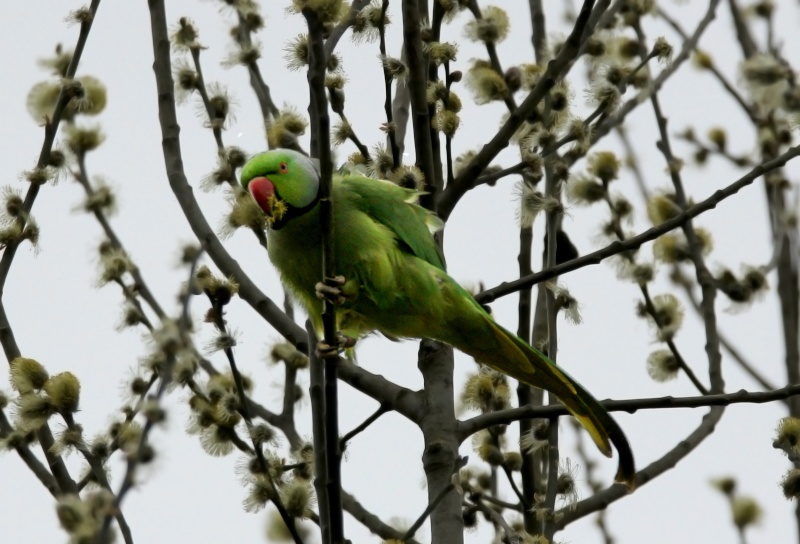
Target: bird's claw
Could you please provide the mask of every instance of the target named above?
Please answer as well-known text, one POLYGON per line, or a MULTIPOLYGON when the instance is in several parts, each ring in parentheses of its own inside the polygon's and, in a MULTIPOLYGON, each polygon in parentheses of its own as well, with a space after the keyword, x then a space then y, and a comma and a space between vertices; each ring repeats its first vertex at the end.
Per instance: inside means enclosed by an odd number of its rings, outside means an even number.
POLYGON ((319 299, 324 300, 336 305, 340 306, 346 302, 347 298, 341 288, 346 282, 345 278, 342 276, 336 276, 332 278, 325 278, 325 282, 318 282, 315 286, 316 295, 319 299))
POLYGON ((333 359, 338 358, 339 354, 344 350, 352 347, 356 344, 356 339, 343 335, 340 331, 337 335, 337 340, 336 345, 332 346, 324 341, 324 340, 317 343, 315 354, 319 359, 333 359))
POLYGON ((341 351, 338 345, 336 346, 331 346, 323 341, 317 342, 315 353, 316 357, 321 360, 332 359, 336 359, 341 351))

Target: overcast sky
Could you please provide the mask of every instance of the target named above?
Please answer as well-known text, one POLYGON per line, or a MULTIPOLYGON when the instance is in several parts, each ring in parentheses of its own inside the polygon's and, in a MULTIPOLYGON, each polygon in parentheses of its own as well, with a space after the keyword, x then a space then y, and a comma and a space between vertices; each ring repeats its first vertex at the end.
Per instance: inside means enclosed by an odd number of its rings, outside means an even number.
MULTIPOLYGON (((123 299, 114 285, 97 289, 96 247, 102 234, 93 217, 72 211, 82 198, 82 188, 69 179, 43 188, 33 211, 42 228, 41 251, 19 250, 3 293, 6 310, 23 354, 40 360, 52 374, 69 369, 82 380, 80 421, 89 437, 104 430, 122 403, 121 385, 147 350, 140 331, 116 331, 123 299)), ((186 272, 176 266, 180 246, 193 238, 166 181, 161 152, 147 2, 102 2, 78 73, 95 75, 108 86, 108 107, 97 119, 108 139, 87 161, 92 176, 101 176, 117 190, 120 208, 112 224, 159 300, 172 313, 179 311, 175 297, 186 272)), ((765 511, 761 526, 752 530, 751 542, 781 542, 796 533, 792 504, 784 500, 777 483, 790 464, 771 444, 774 427, 785 411, 781 404, 729 406, 716 432, 673 470, 609 507, 607 524, 618 543, 733 542, 736 538, 725 499, 707 483, 712 477, 735 475, 742 493, 756 497, 765 511)), ((241 502, 247 494, 234 470, 239 454, 220 459, 203 454, 196 437, 186 435, 186 394, 177 390, 168 397, 169 422, 151 435, 159 458, 140 473, 140 483, 122 505, 137 542, 259 542, 263 537, 267 515, 244 513, 241 502)), ((696 394, 686 378, 658 385, 647 377, 645 361, 654 344, 650 327, 634 316, 639 291, 634 285, 619 282, 608 263, 575 271, 562 279, 582 305, 583 325, 559 323, 559 363, 600 399, 696 394)), ((0 128, 2 184, 26 190, 18 175, 35 164, 44 132, 25 110, 26 95, 33 84, 50 76, 36 61, 51 54, 58 42, 72 48, 79 31, 63 22, 67 12, 81 4, 59 0, 9 3, 0 41, 4 115, 0 128)), ((353 441, 343 464, 343 486, 381 519, 408 527, 426 507, 421 433, 401 417, 390 413, 353 441)), ((516 277, 518 237, 513 181, 506 179, 493 188, 479 187, 464 198, 447 223, 445 251, 451 276, 464 283, 491 286, 516 277)), ((244 68, 223 69, 220 64, 229 51, 230 14, 218 11, 219 2, 168 1, 168 21, 189 15, 200 28, 206 80, 225 83, 237 99, 236 120, 224 134, 225 142, 253 153, 265 148, 260 114, 244 68)), ((685 65, 660 95, 673 132, 691 125, 702 135, 713 125, 725 125, 733 152, 750 153, 755 139, 754 131, 712 78, 685 65)), ((767 263, 771 252, 763 188, 756 183, 695 222, 713 231, 716 244, 708 263, 714 270, 767 263)), ((50 496, 13 452, 0 457, 0 525, 7 542, 62 542, 68 537, 59 528, 50 496)), ((762 301, 736 312, 724 297, 718 297, 720 328, 772 382, 785 385, 778 307, 773 292, 762 301)), ((347 36, 340 43, 348 81, 346 111, 360 137, 369 145, 380 142, 383 97, 377 43, 355 47, 347 36)), ((260 36, 263 46, 262 71, 276 102, 306 110, 305 73, 286 70, 283 44, 305 29, 303 17, 284 14, 284 2, 263 2, 267 26, 260 36)), ((280 337, 238 298, 229 307, 228 322, 240 331, 239 364, 256 382, 255 398, 270 407, 280 405, 282 373, 264 362, 268 347, 280 337)), ((696 428, 705 409, 616 414, 643 468, 696 428)), ((357 356, 364 367, 413 389, 421 386, 414 341, 397 344, 372 336, 361 343, 357 356)), ((179 108, 184 166, 194 188, 214 168, 216 148, 211 133, 202 127, 193 101, 179 108)), ((663 159, 655 148, 656 132, 651 108, 645 104, 629 117, 629 129, 651 189, 670 186, 663 159)), ((277 301, 283 300, 275 272, 252 237, 240 232, 226 245, 261 288, 277 301)), ((533 60, 527 2, 496 0, 512 17, 511 35, 498 49, 504 67, 533 60)), ((480 147, 496 130, 504 104, 467 108, 453 147, 459 152, 480 147)), ((717 19, 701 42, 731 79, 736 80, 738 52, 727 11, 721 6, 717 19)), ((742 175, 718 159, 703 168, 684 169, 686 190, 698 201, 742 175)), ((564 224, 582 254, 601 246, 596 236, 607 212, 601 208, 570 208, 564 224)), ((707 382, 705 343, 699 319, 688 307, 686 323, 676 342, 690 365, 707 382)), ((374 401, 342 385, 341 430, 350 430, 376 407, 374 401)), ((796 63, 798 9, 781 5, 776 31, 788 60, 796 63)), ((486 53, 463 38, 466 12, 445 28, 444 38, 460 42, 457 70, 486 53)), ((557 539, 565 542, 597 544, 602 540, 590 517, 570 525, 557 539)), ((707 3, 661 2, 688 30, 695 27, 707 3)), ((632 177, 627 171, 614 186, 637 205, 633 232, 649 226, 632 177)), ((221 193, 196 193, 212 225, 220 222, 225 209, 221 193)), ((758 387, 726 358, 724 368, 727 392, 758 387)), ((516 330, 516 297, 509 296, 492 305, 498 322, 516 330)), ((547 2, 548 30, 566 35, 560 3, 547 2)), ((389 39, 391 53, 400 56, 399 3, 395 1, 389 39)), ((357 543, 378 540, 347 516, 346 535, 357 543)), ((456 360, 457 388, 475 364, 460 353, 456 360)), ((599 461, 598 474, 610 483, 617 463, 592 453, 599 461)), ((309 404, 302 401, 297 428, 310 439, 309 404)), ((574 112, 588 113, 582 86, 574 87, 574 112)), ((570 455, 575 433, 563 423, 562 455, 570 455)), ((673 292, 663 269, 652 293, 673 292)), ((510 147, 499 156, 497 164, 513 165, 519 158, 510 147)), ((649 20, 649 39, 665 33, 678 48, 674 36, 649 20)), ((467 535, 467 542, 490 542, 487 528, 467 535)), ((119 487, 122 466, 116 459, 112 464, 112 486, 119 487)), ((619 150, 618 141, 610 135, 596 149, 619 150)), ((540 255, 543 227, 536 223, 534 255, 540 255)), ((191 307, 198 323, 206 307, 198 298, 191 307)), ((81 460, 72 455, 68 462, 77 475, 81 460)), ((460 452, 476 461, 468 440, 460 452)), ((689 159, 689 149, 676 142, 677 151, 689 159)), ((208 326, 201 326, 200 342, 209 336, 208 326)), ((469 91, 459 88, 462 99, 469 103, 469 91)), ((425 528, 417 535, 424 543, 429 537, 425 528)), ((354 150, 343 145, 341 159, 354 150)))

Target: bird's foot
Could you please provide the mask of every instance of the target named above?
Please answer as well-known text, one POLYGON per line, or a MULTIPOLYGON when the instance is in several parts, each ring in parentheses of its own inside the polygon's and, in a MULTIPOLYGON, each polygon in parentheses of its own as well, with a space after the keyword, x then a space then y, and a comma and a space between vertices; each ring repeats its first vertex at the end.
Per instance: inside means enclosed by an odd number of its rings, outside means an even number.
POLYGON ((346 283, 346 279, 342 276, 336 276, 332 278, 325 278, 325 282, 318 282, 315 286, 316 295, 319 299, 327 301, 335 305, 340 306, 346 302, 347 298, 341 287, 346 283))
POLYGON ((324 340, 317 343, 315 354, 319 359, 333 359, 338 358, 340 353, 344 350, 352 347, 356 344, 356 339, 346 336, 339 332, 337 335, 337 342, 333 347, 324 341, 324 340))

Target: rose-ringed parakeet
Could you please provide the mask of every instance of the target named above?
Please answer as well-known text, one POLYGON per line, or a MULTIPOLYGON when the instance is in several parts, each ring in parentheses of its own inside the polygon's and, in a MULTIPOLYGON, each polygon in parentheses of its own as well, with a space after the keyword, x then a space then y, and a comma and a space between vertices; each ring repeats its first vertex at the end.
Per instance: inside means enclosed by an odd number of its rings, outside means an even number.
MULTIPOLYGON (((341 288, 342 302, 336 313, 339 329, 345 336, 356 339, 372 331, 379 331, 391 338, 430 338, 444 342, 475 358, 479 362, 524 382, 554 393, 587 430, 603 454, 611 456, 611 442, 620 456, 616 479, 634 488, 635 474, 633 455, 623 431, 593 396, 543 354, 500 326, 459 284, 447 275, 443 256, 431 233, 444 226, 436 216, 414 203, 420 193, 388 182, 355 175, 334 175, 332 188, 336 272, 346 278, 341 288)), ((268 217, 268 252, 283 281, 305 307, 316 330, 322 332, 322 304, 316 287, 322 275, 322 236, 318 205, 320 177, 314 162, 298 152, 280 149, 256 155, 242 168, 241 183, 268 217)))

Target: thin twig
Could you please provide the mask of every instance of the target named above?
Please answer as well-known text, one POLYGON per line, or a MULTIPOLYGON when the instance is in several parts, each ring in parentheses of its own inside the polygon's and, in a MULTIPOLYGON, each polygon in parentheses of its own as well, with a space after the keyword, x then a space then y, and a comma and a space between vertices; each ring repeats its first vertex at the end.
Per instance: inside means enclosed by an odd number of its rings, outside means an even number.
MULTIPOLYGON (((551 419, 548 432, 547 457, 547 482, 544 506, 547 512, 554 512, 558 485, 559 455, 559 432, 558 417, 551 419)), ((558 310, 555 304, 555 298, 553 290, 545 288, 544 294, 547 328, 547 355, 552 362, 557 364, 558 352, 557 316, 558 310)), ((560 209, 548 210, 546 217, 546 237, 547 243, 544 267, 549 269, 556 265, 557 235, 560 209)), ((547 196, 560 202, 560 188, 553 174, 551 161, 546 161, 545 166, 545 192, 547 196)), ((551 542, 555 531, 554 519, 551 515, 547 515, 544 520, 543 527, 543 536, 551 542)), ((560 401, 552 394, 548 395, 550 405, 561 405, 560 401)), ((549 118, 549 107, 545 107, 545 121, 549 118)))
MULTIPOLYGON (((485 41, 485 45, 492 69, 498 74, 502 76, 505 74, 501 66, 495 43, 491 41, 485 41)), ((476 0, 469 0, 467 4, 467 8, 472 13, 476 20, 480 21, 483 17, 479 6, 476 0)), ((506 105, 509 112, 513 112, 517 107, 516 101, 514 99, 513 95, 510 91, 504 98, 503 100, 506 105)))
MULTIPOLYGON (((713 63, 707 68, 720 83, 726 91, 735 101, 754 124, 758 124, 759 120, 756 115, 752 107, 746 102, 742 96, 728 80, 723 73, 719 71, 713 63)), ((665 21, 680 35, 683 40, 688 40, 689 37, 675 19, 670 16, 661 8, 657 7, 656 9, 659 16, 665 21)))
MULTIPOLYGON (((708 358, 709 369, 710 391, 716 393, 724 392, 724 382, 722 374, 721 360, 715 303, 717 292, 713 276, 706 266, 699 240, 691 219, 681 224, 689 246, 692 261, 695 267, 697 280, 701 288, 702 296, 701 304, 703 321, 706 335, 706 342, 705 347, 708 358)), ((688 205, 688 200, 683 187, 680 168, 675 167, 676 161, 671 149, 670 138, 667 128, 667 120, 662 112, 657 92, 654 91, 649 97, 651 102, 661 138, 657 146, 663 155, 675 189, 676 204, 682 209, 686 209, 688 205)), ((638 20, 633 26, 642 45, 645 41, 645 37, 638 20)))
MULTIPOLYGON (((366 527, 373 533, 384 539, 389 540, 394 539, 399 540, 403 537, 403 533, 385 523, 372 513, 367 510, 364 506, 351 495, 344 490, 342 494, 343 505, 346 511, 357 521, 366 527)), ((412 538, 404 542, 406 544, 421 544, 416 540, 412 538)))
MULTIPOLYGON (((101 487, 109 492, 115 501, 115 506, 113 509, 113 515, 117 522, 124 540, 126 544, 133 544, 133 539, 131 529, 115 497, 106 473, 106 471, 103 461, 93 454, 85 444, 77 447, 78 451, 82 454, 89 466, 94 481, 98 483, 101 487)), ((62 416, 69 430, 74 431, 83 430, 76 426, 72 413, 63 413, 62 416)))
POLYGON ((528 166, 528 164, 524 162, 520 162, 510 167, 487 174, 481 175, 475 182, 475 186, 495 182, 500 179, 507 176, 522 173, 528 166))
MULTIPOLYGON (((745 403, 762 404, 782 400, 800 395, 800 383, 765 392, 749 392, 743 389, 732 393, 706 395, 686 397, 675 397, 669 396, 649 398, 598 401, 609 412, 624 412, 632 414, 640 410, 690 408, 727 406, 732 404, 745 403)), ((458 422, 458 435, 461 442, 479 431, 497 425, 505 425, 524 418, 550 418, 570 414, 563 406, 549 406, 540 407, 526 406, 487 413, 458 422)))
MULTIPOLYGON (((195 88, 200 96, 208 118, 209 126, 212 130, 219 153, 224 157, 225 147, 222 138, 222 128, 217 119, 215 119, 214 109, 211 104, 203 74, 200 58, 201 47, 197 46, 190 49, 192 59, 197 77, 195 88)), ((227 181, 232 186, 236 186, 236 181, 231 168, 231 174, 227 181)))
MULTIPOLYGON (((235 435, 234 443, 242 452, 254 454, 259 465, 260 473, 267 479, 275 492, 271 499, 294 540, 298 544, 302 544, 302 539, 297 530, 294 518, 288 514, 277 491, 277 483, 272 479, 268 463, 264 455, 262 444, 257 441, 251 434, 252 450, 235 435)), ((243 418, 249 430, 253 425, 249 398, 246 394, 243 379, 236 362, 232 347, 224 347, 224 352, 228 361, 239 399, 238 411, 243 418)), ((228 334, 226 322, 224 318, 224 303, 217 298, 209 294, 209 299, 212 304, 214 325, 223 336, 228 334)))
POLYGON ((371 0, 356 0, 352 2, 348 15, 343 19, 332 29, 325 42, 324 47, 325 58, 327 59, 334 51, 337 44, 346 31, 352 26, 359 11, 368 5, 371 0))
MULTIPOLYGON (((6 442, 7 447, 14 449, 22 460, 50 493, 54 498, 58 498, 61 493, 58 483, 53 476, 30 449, 25 441, 19 440, 11 442, 6 442)), ((5 439, 14 431, 14 429, 6 416, 4 411, 0 408, 0 438, 5 439)))
POLYGON ((417 0, 402 0, 404 50, 406 54, 406 62, 409 69, 409 77, 407 83, 410 99, 416 163, 424 175, 426 194, 420 198, 420 205, 432 210, 437 193, 441 189, 440 178, 436 178, 435 155, 429 107, 426 95, 427 82, 429 77, 426 68, 428 62, 422 48, 421 31, 421 18, 419 5, 417 0))
POLYGON ((505 540, 510 544, 520 544, 520 540, 515 531, 511 529, 511 528, 501 514, 494 509, 486 506, 478 495, 471 497, 473 504, 465 503, 466 506, 473 506, 494 522, 494 523, 502 528, 505 535, 505 540))
POLYGON ((518 487, 513 477, 513 473, 507 466, 503 466, 502 468, 513 491, 517 497, 520 502, 520 505, 526 510, 532 507, 532 502, 528 501, 518 487))
MULTIPOLYGON (((728 340, 726 336, 720 333, 719 336, 721 346, 725 349, 740 366, 740 367, 766 390, 773 390, 777 388, 759 372, 753 364, 749 362, 739 350, 728 340)), ((676 282, 682 286, 693 307, 699 314, 703 312, 690 283, 685 278, 676 282)))
MULTIPOLYGON (((383 63, 383 72, 385 96, 384 108, 386 119, 386 131, 393 163, 393 167, 396 168, 401 164, 402 160, 397 142, 396 133, 394 125, 392 106, 392 82, 393 78, 388 69, 385 63, 383 63)), ((385 59, 387 54, 385 34, 386 30, 385 26, 386 16, 389 4, 389 0, 383 0, 381 8, 379 28, 379 46, 381 59, 385 59)))
MULTIPOLYGON (((45 136, 36 166, 37 169, 45 169, 50 163, 50 155, 65 108, 73 98, 73 91, 67 86, 62 86, 51 118, 47 120, 44 126, 45 136)), ((78 39, 68 67, 63 78, 68 81, 74 78, 94 20, 101 0, 92 0, 89 9, 91 15, 82 19, 78 39)), ((2 293, 13 260, 20 242, 5 245, 0 263, 0 293, 2 293)), ((30 213, 41 186, 39 183, 31 183, 24 199, 22 207, 17 220, 23 223, 30 217, 30 213)))
MULTIPOLYGON (((139 440, 135 450, 127 454, 127 463, 124 477, 115 498, 113 508, 105 515, 102 526, 96 535, 95 543, 100 544, 108 541, 111 520, 120 510, 122 502, 135 483, 135 476, 137 469, 144 459, 149 446, 147 445, 149 434, 157 422, 149 417, 141 429, 139 440)), ((149 399, 158 403, 164 395, 173 378, 172 371, 175 361, 175 351, 166 351, 165 356, 165 362, 160 374, 160 381, 158 389, 149 399)), ((182 309, 181 314, 177 322, 178 334, 181 343, 185 346, 192 344, 189 335, 190 323, 188 312, 191 296, 188 289, 181 294, 182 309)), ((189 274, 190 282, 194 275, 197 264, 202 252, 198 251, 190 267, 189 274)))
POLYGON ((437 201, 437 213, 442 219, 446 220, 462 196, 473 186, 475 181, 501 150, 508 146, 510 138, 534 110, 559 78, 577 56, 582 35, 587 28, 594 0, 585 0, 573 29, 556 58, 549 62, 544 74, 519 107, 514 110, 504 124, 492 138, 441 194, 437 201))
MULTIPOLYGON (((636 473, 637 488, 640 488, 660 475, 671 469, 694 450, 700 444, 713 433, 722 416, 724 409, 719 406, 715 406, 704 416, 700 424, 684 439, 658 459, 636 473)), ((556 524, 559 531, 570 523, 587 515, 608 507, 612 502, 630 496, 624 485, 615 484, 575 504, 559 510, 555 515, 559 520, 556 524)))
MULTIPOLYGON (((626 102, 612 114, 608 115, 603 121, 595 125, 590 142, 594 144, 614 128, 622 124, 627 115, 651 96, 660 90, 665 83, 689 57, 691 53, 696 47, 703 34, 715 17, 717 6, 721 0, 710 0, 708 9, 692 35, 684 42, 679 53, 673 59, 668 67, 664 68, 658 76, 644 89, 635 96, 626 102)), ((573 159, 577 161, 577 154, 573 159)))
MULTIPOLYGON (((673 355, 678 365, 701 394, 708 394, 709 390, 705 386, 699 379, 683 357, 671 336, 667 336, 663 339, 670 351, 673 355)), ((653 302, 646 283, 639 286, 645 302, 645 308, 659 331, 663 331, 665 327, 653 302)))
MULTIPOLYGON (((7 244, 0 259, 0 342, 9 363, 21 355, 3 304, 2 296, 7 278, 17 250, 22 240, 7 244)), ((77 485, 70 475, 62 457, 53 455, 50 450, 55 442, 49 425, 45 424, 36 433, 40 445, 61 493, 77 493, 77 485)), ((67 86, 62 86, 51 118, 44 125, 45 135, 37 162, 36 169, 44 169, 49 165, 51 152, 65 108, 73 97, 67 86)), ((82 18, 78 39, 69 64, 64 75, 64 80, 72 80, 75 75, 101 0, 92 0, 88 8, 90 16, 82 18)), ((40 183, 31 183, 24 199, 21 211, 18 215, 18 221, 24 223, 30 215, 31 210, 41 187, 40 183)))
MULTIPOLYGON (((138 267, 134 262, 130 274, 134 281, 136 293, 147 303, 159 319, 163 320, 166 315, 142 276, 138 267)), ((111 226, 106 214, 100 207, 93 207, 91 211, 100 225, 107 239, 115 249, 124 250, 123 244, 111 226)), ((78 153, 79 174, 74 177, 83 188, 89 198, 96 194, 90 182, 85 159, 85 153, 78 153)), ((134 296, 128 299, 135 304, 139 304, 134 296)), ((147 319, 142 311, 141 306, 137 306, 144 319, 147 319)), ((130 294, 124 289, 126 297, 130 294)), ((148 321, 145 325, 150 325, 148 321)), ((148 328, 152 329, 152 324, 148 328)))
POLYGON ((309 319, 306 323, 311 350, 310 357, 310 381, 309 392, 312 414, 312 433, 314 453, 314 485, 317 496, 317 502, 320 521, 319 526, 323 544, 330 543, 330 507, 326 483, 328 478, 327 471, 327 448, 325 432, 325 409, 324 364, 316 357, 316 334, 309 319))
MULTIPOLYGON (((638 285, 644 301, 644 309, 653 321, 660 335, 674 357, 679 367, 687 376, 700 393, 704 394, 708 394, 708 390, 697 377, 694 372, 689 366, 678 349, 671 335, 664 335, 665 327, 660 315, 654 304, 647 284, 642 284, 638 285)), ((604 199, 612 216, 612 220, 610 225, 615 235, 619 241, 624 241, 626 236, 620 225, 620 219, 615 210, 615 206, 608 192, 607 182, 604 182, 605 192, 604 199)), ((634 258, 630 253, 626 253, 622 256, 629 262, 634 263, 634 258)))
POLYGON ((434 499, 426 508, 423 512, 406 532, 400 540, 406 542, 415 535, 424 522, 447 494, 456 486, 451 482, 443 487, 434 499))
MULTIPOLYGON (((265 129, 268 129, 273 118, 277 117, 280 113, 271 96, 271 92, 269 87, 264 80, 257 63, 255 59, 250 59, 247 64, 248 71, 250 78, 250 84, 258 100, 264 122, 265 129)), ((252 46, 251 30, 248 26, 241 12, 237 12, 239 22, 237 35, 237 39, 240 45, 244 48, 248 48, 252 46)))
POLYGON ((523 513, 526 509, 520 504, 515 504, 499 499, 488 494, 482 494, 481 498, 485 501, 494 504, 503 508, 511 510, 516 512, 523 513))
POLYGON ((687 221, 707 211, 715 208, 717 204, 749 185, 766 173, 781 167, 800 154, 800 146, 794 146, 775 159, 759 164, 748 173, 730 185, 714 192, 711 196, 695 205, 688 207, 674 217, 623 242, 617 241, 597 251, 514 281, 504 283, 476 295, 475 299, 482 304, 488 304, 501 297, 515 292, 519 290, 584 267, 598 264, 605 259, 623 252, 635 249, 682 225, 687 221))
POLYGON ((344 451, 348 442, 360 433, 367 429, 368 427, 383 415, 390 410, 384 405, 381 405, 377 410, 351 431, 345 434, 340 441, 340 447, 341 451, 344 451))

